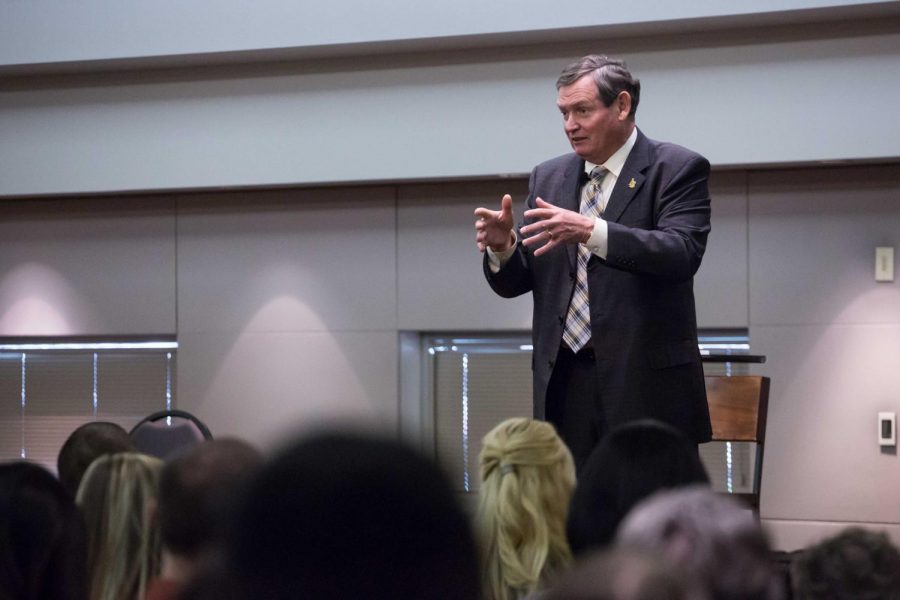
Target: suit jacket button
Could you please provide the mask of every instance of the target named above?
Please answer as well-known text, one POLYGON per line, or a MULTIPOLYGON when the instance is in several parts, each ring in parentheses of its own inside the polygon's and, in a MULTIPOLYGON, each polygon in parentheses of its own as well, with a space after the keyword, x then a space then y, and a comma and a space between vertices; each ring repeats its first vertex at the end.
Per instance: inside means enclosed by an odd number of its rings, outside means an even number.
POLYGON ((558 317, 560 325, 561 324, 564 324, 565 320, 565 317, 561 315, 558 317))
POLYGON ((550 360, 548 362, 548 366, 552 369, 554 365, 554 361, 550 360))

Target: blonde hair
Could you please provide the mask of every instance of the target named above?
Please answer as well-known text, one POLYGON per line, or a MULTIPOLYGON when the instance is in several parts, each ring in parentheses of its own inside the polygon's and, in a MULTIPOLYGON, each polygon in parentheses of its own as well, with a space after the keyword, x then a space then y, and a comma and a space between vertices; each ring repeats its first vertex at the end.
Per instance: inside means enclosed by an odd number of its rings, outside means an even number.
POLYGON ((88 469, 79 488, 76 500, 84 515, 87 528, 90 600, 131 600, 143 598, 150 579, 158 575, 160 566, 160 538, 154 515, 158 484, 162 461, 156 458, 137 453, 129 452, 106 455, 95 460, 88 469))
POLYGON ((575 486, 575 470, 571 454, 550 423, 525 418, 513 418, 502 422, 485 436, 479 458, 481 479, 478 510, 476 519, 481 540, 484 592, 488 600, 512 600, 533 592, 550 575, 569 563, 571 554, 565 535, 565 527, 568 505, 575 486))

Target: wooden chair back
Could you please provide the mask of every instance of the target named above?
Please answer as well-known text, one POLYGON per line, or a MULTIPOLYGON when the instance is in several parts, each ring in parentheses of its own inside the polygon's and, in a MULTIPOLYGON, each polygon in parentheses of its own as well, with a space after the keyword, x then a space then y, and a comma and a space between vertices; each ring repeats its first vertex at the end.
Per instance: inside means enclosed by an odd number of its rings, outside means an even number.
POLYGON ((745 375, 747 376, 706 376, 706 388, 714 441, 745 441, 763 443, 765 439, 766 421, 770 381, 768 377, 745 375))
POLYGON ((749 375, 709 376, 705 378, 708 403, 712 428, 712 440, 726 442, 755 442, 756 448, 753 493, 748 495, 742 495, 747 502, 758 509, 766 428, 770 382, 768 377, 749 375))

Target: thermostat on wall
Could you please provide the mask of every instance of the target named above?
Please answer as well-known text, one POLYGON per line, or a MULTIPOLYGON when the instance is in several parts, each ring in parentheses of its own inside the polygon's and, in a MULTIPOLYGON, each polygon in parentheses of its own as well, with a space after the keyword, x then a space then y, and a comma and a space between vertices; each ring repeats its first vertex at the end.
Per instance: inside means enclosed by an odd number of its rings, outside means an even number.
POLYGON ((896 413, 892 412, 878 412, 878 427, 879 431, 878 436, 880 446, 896 446, 896 413))

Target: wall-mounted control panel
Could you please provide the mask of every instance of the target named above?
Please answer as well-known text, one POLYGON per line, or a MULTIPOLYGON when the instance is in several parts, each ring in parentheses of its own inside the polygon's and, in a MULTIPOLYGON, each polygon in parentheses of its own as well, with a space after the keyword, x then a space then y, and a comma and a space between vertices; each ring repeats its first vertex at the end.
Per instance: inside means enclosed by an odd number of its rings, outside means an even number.
POLYGON ((878 438, 880 446, 896 446, 896 413, 892 412, 878 412, 878 438))
POLYGON ((890 246, 881 246, 876 247, 875 258, 875 280, 878 282, 890 282, 894 281, 894 247, 890 246))

